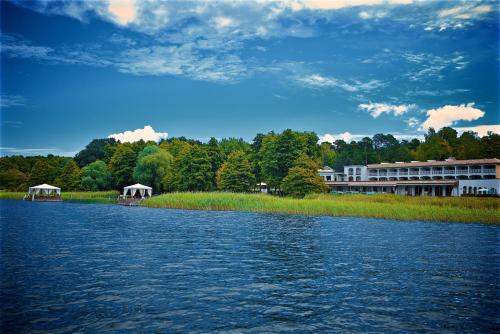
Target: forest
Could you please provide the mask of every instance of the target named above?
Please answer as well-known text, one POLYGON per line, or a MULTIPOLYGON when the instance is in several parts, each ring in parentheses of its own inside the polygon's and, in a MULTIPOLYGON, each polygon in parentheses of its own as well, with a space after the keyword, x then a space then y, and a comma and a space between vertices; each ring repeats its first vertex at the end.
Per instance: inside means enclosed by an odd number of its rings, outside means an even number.
POLYGON ((449 157, 459 159, 500 158, 500 135, 491 133, 481 138, 471 131, 459 134, 452 128, 446 127, 437 131, 430 129, 423 140, 399 140, 390 134, 379 134, 348 143, 342 140, 319 143, 319 137, 313 132, 300 132, 287 129, 280 133, 257 134, 250 143, 240 138, 211 139, 207 142, 180 137, 167 139, 158 143, 140 141, 132 143, 122 143, 109 138, 93 140, 74 157, 49 156, 9 156, 0 158, 0 189, 12 191, 26 191, 29 186, 46 183, 61 187, 63 191, 78 191, 121 190, 124 186, 139 182, 153 187, 154 193, 181 191, 214 191, 251 192, 257 183, 264 182, 278 193, 300 197, 308 193, 326 191, 321 178, 317 174, 317 169, 322 166, 328 166, 340 171, 344 165, 417 160, 442 160, 449 157))

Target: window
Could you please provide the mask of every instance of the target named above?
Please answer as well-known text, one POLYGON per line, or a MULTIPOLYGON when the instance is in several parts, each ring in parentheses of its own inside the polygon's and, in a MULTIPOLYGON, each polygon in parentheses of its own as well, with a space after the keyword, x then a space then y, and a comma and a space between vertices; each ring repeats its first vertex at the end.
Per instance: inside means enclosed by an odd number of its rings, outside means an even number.
POLYGON ((326 176, 326 180, 329 181, 331 181, 331 176, 326 176))
POLYGON ((353 177, 351 175, 348 180, 351 181, 353 181, 353 177))
POLYGON ((353 173, 353 168, 349 168, 348 170, 348 174, 352 175, 353 173))
POLYGON ((358 175, 356 178, 356 181, 360 181, 361 179, 358 175))
POLYGON ((463 191, 462 192, 463 194, 467 194, 467 187, 465 186, 463 186, 463 191))
POLYGON ((361 171, 361 168, 356 168, 356 175, 360 175, 361 171))

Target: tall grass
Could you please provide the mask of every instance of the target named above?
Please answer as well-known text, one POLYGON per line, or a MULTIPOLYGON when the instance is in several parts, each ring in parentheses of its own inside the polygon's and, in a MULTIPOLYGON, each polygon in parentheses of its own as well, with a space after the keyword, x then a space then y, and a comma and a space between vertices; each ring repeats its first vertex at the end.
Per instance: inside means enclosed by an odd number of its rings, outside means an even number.
POLYGON ((351 216, 408 220, 418 220, 460 222, 476 222, 492 224, 500 224, 500 199, 494 198, 453 198, 409 197, 390 195, 312 195, 302 199, 297 199, 259 194, 210 193, 170 193, 147 199, 141 204, 148 207, 208 210, 226 210, 294 214, 341 216, 351 216))
MULTIPOLYGON (((115 201, 119 193, 116 191, 100 191, 96 192, 62 192, 62 198, 66 201, 79 201, 97 203, 111 203, 115 201)), ((0 199, 23 199, 25 192, 0 192, 0 199)))

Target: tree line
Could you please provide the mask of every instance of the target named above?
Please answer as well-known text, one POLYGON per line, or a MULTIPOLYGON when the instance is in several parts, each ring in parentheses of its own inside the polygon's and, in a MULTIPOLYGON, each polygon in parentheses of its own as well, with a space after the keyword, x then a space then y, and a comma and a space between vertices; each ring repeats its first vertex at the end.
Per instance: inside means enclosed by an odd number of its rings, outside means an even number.
POLYGON ((500 157, 500 135, 491 133, 482 138, 471 132, 465 132, 460 135, 452 128, 447 127, 437 131, 430 129, 423 139, 399 140, 390 134, 379 134, 348 143, 342 140, 320 143, 317 135, 313 132, 300 132, 287 129, 280 133, 259 134, 249 143, 240 138, 210 139, 207 143, 182 137, 166 139, 159 143, 139 141, 132 143, 123 143, 110 139, 94 139, 73 158, 49 155, 32 157, 12 156, 0 158, 0 189, 15 191, 25 191, 30 186, 47 183, 61 187, 65 191, 78 191, 120 190, 125 186, 138 182, 151 186, 155 193, 178 191, 214 191, 251 192, 257 183, 265 182, 272 191, 282 194, 300 197, 308 193, 326 191, 324 183, 316 171, 321 166, 329 166, 340 172, 345 165, 418 160, 442 160, 451 156, 460 159, 471 159, 500 157))

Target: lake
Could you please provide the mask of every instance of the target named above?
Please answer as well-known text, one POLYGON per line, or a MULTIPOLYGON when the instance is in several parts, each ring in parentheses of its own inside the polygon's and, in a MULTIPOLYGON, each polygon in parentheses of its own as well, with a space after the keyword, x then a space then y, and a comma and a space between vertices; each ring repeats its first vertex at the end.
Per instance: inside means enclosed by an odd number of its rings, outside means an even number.
POLYGON ((3 332, 57 333, 83 331, 148 332, 323 332, 490 332, 499 329, 500 291, 499 227, 477 224, 410 222, 342 217, 315 217, 229 212, 188 211, 71 203, 40 203, 16 201, 0 201, 1 215, 0 313, 3 332))

